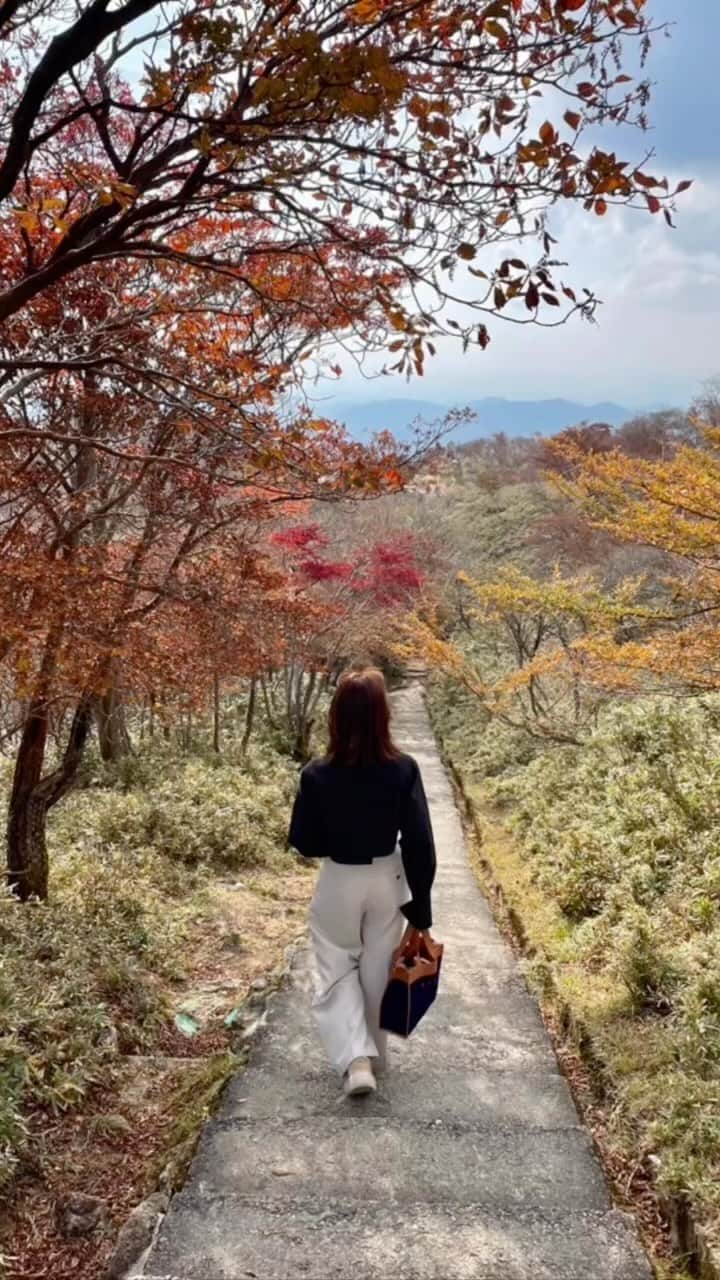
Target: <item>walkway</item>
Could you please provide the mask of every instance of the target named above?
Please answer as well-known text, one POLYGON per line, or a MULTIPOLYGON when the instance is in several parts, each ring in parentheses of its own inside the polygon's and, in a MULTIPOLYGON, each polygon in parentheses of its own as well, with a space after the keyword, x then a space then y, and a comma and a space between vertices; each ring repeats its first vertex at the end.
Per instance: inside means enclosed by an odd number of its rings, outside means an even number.
POLYGON ((434 741, 418 685, 395 695, 395 735, 421 764, 431 807, 440 864, 435 901, 436 933, 446 944, 442 997, 408 1044, 393 1043, 391 1071, 376 1097, 347 1103, 326 1070, 312 1028, 307 999, 311 984, 308 955, 301 954, 290 987, 275 999, 268 1027, 248 1069, 230 1084, 218 1116, 207 1124, 186 1188, 174 1198, 145 1276, 192 1280, 650 1280, 651 1272, 627 1218, 614 1210, 588 1134, 581 1125, 539 1015, 468 867, 461 824, 434 741))

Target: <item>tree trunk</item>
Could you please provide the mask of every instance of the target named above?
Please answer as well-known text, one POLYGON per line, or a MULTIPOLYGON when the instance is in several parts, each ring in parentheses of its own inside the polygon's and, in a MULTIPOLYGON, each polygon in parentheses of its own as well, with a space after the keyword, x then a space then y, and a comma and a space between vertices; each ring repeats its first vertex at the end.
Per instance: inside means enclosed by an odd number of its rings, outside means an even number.
POLYGON ((23 901, 34 895, 44 900, 47 896, 48 879, 47 856, 44 838, 44 811, 38 808, 34 795, 42 774, 48 728, 47 704, 40 702, 30 707, 24 725, 16 759, 7 823, 7 860, 8 884, 23 901))
POLYGON ((90 729, 92 717, 92 703, 88 696, 78 704, 61 764, 45 778, 41 777, 47 738, 48 721, 47 704, 38 702, 31 708, 24 727, 18 752, 8 814, 7 841, 8 884, 23 902, 34 896, 44 901, 48 895, 48 862, 46 840, 46 822, 48 810, 62 798, 74 783, 90 729))
POLYGON ((220 678, 216 672, 213 682, 213 748, 216 753, 220 755, 221 745, 220 706, 220 678))
POLYGON ((257 677, 253 676, 250 682, 244 729, 240 748, 241 756, 244 760, 248 748, 253 728, 256 704, 257 677))
POLYGON ((292 752, 292 756, 298 763, 305 764, 310 758, 310 743, 314 719, 302 715, 296 722, 294 732, 292 752))
POLYGON ((263 698, 265 712, 270 728, 275 731, 278 729, 278 725, 271 699, 270 691, 264 675, 261 678, 261 690, 263 698))
POLYGON ((303 764, 307 763, 310 758, 310 740, 313 724, 312 720, 299 726, 296 731, 293 746, 292 755, 294 760, 299 763, 303 764))
POLYGON ((114 679, 109 689, 94 700, 94 712, 98 735, 98 740, 102 759, 106 762, 115 762, 132 752, 132 745, 126 723, 124 705, 114 679))

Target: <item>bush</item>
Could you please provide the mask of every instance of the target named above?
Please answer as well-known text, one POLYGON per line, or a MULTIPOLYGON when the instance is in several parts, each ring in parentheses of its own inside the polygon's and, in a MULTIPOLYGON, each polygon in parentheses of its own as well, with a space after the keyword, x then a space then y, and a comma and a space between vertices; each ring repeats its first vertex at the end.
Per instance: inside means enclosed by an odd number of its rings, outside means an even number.
POLYGON ((165 1013, 153 974, 173 971, 182 929, 170 916, 158 869, 136 861, 131 877, 109 862, 93 862, 72 852, 58 859, 51 903, 21 905, 7 893, 0 897, 0 934, 6 941, 0 959, 0 1185, 9 1181, 23 1144, 23 1112, 29 1105, 61 1110, 80 1104, 90 1088, 103 1079, 116 1037, 122 1050, 142 1050, 165 1013))
POLYGON ((465 694, 431 690, 432 709, 452 759, 466 776, 481 783, 474 790, 483 802, 502 810, 515 837, 518 884, 513 904, 532 935, 534 910, 542 945, 536 961, 592 1030, 593 1048, 619 1092, 613 1124, 632 1128, 641 1151, 659 1151, 666 1188, 689 1190, 700 1204, 720 1207, 720 1187, 716 1175, 718 1129, 716 1103, 720 1066, 720 843, 720 697, 686 702, 658 697, 617 704, 601 712, 598 727, 581 746, 536 750, 526 762, 506 750, 508 738, 500 734, 496 771, 484 764, 479 772, 477 741, 482 734, 488 751, 494 739, 479 717, 473 720, 465 694), (534 891, 559 917, 551 929, 541 925, 542 906, 527 901, 534 891))
POLYGON ((583 747, 547 752, 497 783, 488 783, 485 794, 512 806, 512 823, 536 882, 572 922, 594 919, 593 926, 576 936, 587 962, 607 964, 625 984, 636 1006, 682 1007, 681 995, 709 946, 719 945, 720 857, 715 825, 720 799, 720 736, 715 705, 651 699, 613 707, 604 713, 597 730, 583 747))
POLYGON ((277 858, 286 837, 288 808, 296 783, 296 769, 284 758, 268 751, 252 758, 246 771, 232 765, 185 757, 159 756, 151 769, 147 757, 134 776, 141 776, 144 785, 128 787, 127 769, 107 771, 104 786, 102 773, 53 814, 50 837, 62 846, 95 853, 101 857, 141 857, 150 851, 191 868, 209 864, 219 869, 235 870, 249 866, 266 865, 277 858))
POLYGON ((51 865, 50 903, 21 905, 8 893, 0 894, 0 1188, 10 1182, 24 1149, 25 1118, 34 1107, 62 1110, 81 1104, 91 1089, 105 1079, 117 1046, 122 1053, 146 1051, 167 1015, 159 979, 176 979, 193 895, 211 872, 278 863, 282 860, 291 798, 296 784, 296 767, 261 743, 243 770, 222 760, 179 756, 163 748, 131 758, 118 767, 107 768, 90 754, 86 763, 83 788, 70 794, 50 816, 48 837, 51 865))
POLYGON ((448 677, 435 675, 431 682, 431 696, 430 703, 433 720, 439 736, 451 756, 462 762, 465 775, 476 782, 488 778, 501 778, 506 772, 525 765, 538 755, 544 746, 521 729, 508 726, 492 719, 475 697, 448 677))

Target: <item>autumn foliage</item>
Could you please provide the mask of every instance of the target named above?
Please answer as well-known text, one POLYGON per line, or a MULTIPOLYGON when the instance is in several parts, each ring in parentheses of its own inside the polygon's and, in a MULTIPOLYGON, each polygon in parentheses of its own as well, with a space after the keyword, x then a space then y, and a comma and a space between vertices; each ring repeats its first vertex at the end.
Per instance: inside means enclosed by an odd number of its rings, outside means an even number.
POLYGON ((632 689, 659 688, 683 692, 711 691, 720 688, 716 658, 720 634, 720 599, 717 583, 719 541, 718 502, 720 495, 720 429, 700 426, 701 446, 683 445, 667 460, 639 461, 615 452, 603 457, 578 457, 570 447, 562 450, 573 472, 559 485, 592 526, 631 546, 652 547, 664 557, 665 570, 652 603, 626 610, 632 636, 595 627, 582 645, 591 677, 615 687, 632 689))
POLYGON ((10 844, 19 874, 39 828, 38 818, 71 784, 94 714, 117 686, 158 696, 174 687, 208 688, 212 674, 249 674, 263 655, 256 636, 265 610, 282 596, 284 577, 268 556, 261 537, 265 525, 288 503, 341 494, 392 491, 401 481, 402 456, 388 439, 362 449, 333 424, 300 412, 282 419, 273 402, 275 375, 269 363, 253 361, 236 340, 234 321, 205 335, 212 340, 202 346, 182 314, 176 317, 168 358, 148 327, 142 356, 154 358, 156 378, 129 379, 122 391, 91 370, 58 370, 32 383, 6 411, 0 465, 4 496, 2 610, 0 642, 20 719, 20 747, 11 807, 10 844), (67 755, 50 774, 42 775, 50 715, 58 705, 75 707, 67 755))
POLYGON ((237 5, 93 0, 78 8, 7 0, 0 14, 7 52, 0 69, 0 659, 17 754, 8 828, 10 881, 21 896, 47 893, 45 815, 73 783, 88 735, 97 723, 105 754, 123 737, 122 706, 129 697, 148 699, 159 713, 177 697, 217 700, 224 681, 283 671, 300 754, 305 748, 313 697, 368 615, 374 627, 420 589, 415 547, 378 540, 335 556, 316 541, 285 545, 272 534, 309 524, 308 504, 400 490, 432 433, 401 448, 385 434, 362 446, 314 408, 307 392, 313 374, 340 377, 343 361, 384 350, 393 369, 421 374, 439 333, 484 350, 494 317, 552 325, 595 304, 560 275, 547 216, 557 200, 578 203, 597 216, 615 201, 670 216, 675 192, 645 169, 584 140, 597 121, 643 124, 649 88, 620 70, 628 44, 645 49, 652 29, 642 0, 498 0, 472 7, 449 0, 295 0, 237 5), (561 84, 567 106, 561 119, 543 119, 537 104, 561 84), (66 742, 50 766, 46 759, 50 727, 67 716, 66 742))
MULTIPOLYGON (((423 364, 433 332, 449 327, 484 347, 489 336, 484 317, 508 309, 529 320, 593 306, 592 296, 557 284, 545 214, 557 199, 573 201, 602 216, 611 202, 629 202, 670 216, 670 195, 666 182, 582 138, 595 122, 644 122, 649 86, 623 74, 619 64, 628 41, 645 46, 652 26, 643 0, 499 0, 470 7, 452 0, 364 0, 339 7, 324 0, 243 4, 177 4, 169 13, 155 0, 127 0, 111 10, 103 0, 52 17, 46 0, 27 5, 9 0, 0 17, 9 48, 0 85, 0 202, 5 250, 0 261, 0 320, 9 321, 5 368, 39 367, 43 358, 22 317, 61 282, 102 263, 134 261, 194 277, 218 270, 251 297, 277 303, 278 279, 267 263, 292 259, 326 271, 322 255, 337 249, 372 277, 367 290, 381 328, 374 341, 397 348, 400 363, 423 364), (560 84, 565 115, 538 123, 537 99, 560 84), (539 256, 527 262, 504 250, 521 232, 539 239, 539 256), (443 306, 450 299, 471 303, 477 316, 467 322, 443 306), (377 264, 400 274, 410 293, 389 286, 377 264), (489 265, 471 265, 480 253, 489 265)), ((56 359, 70 360, 74 343, 60 325, 52 346, 56 359)))
POLYGON ((600 448, 588 448, 582 433, 565 432, 547 446, 557 463, 547 476, 568 504, 555 519, 570 519, 585 537, 605 539, 605 548, 627 548, 636 571, 615 584, 603 584, 602 560, 569 578, 558 571, 535 575, 507 566, 487 581, 459 575, 467 601, 464 615, 488 635, 503 633, 504 669, 484 672, 438 618, 416 619, 409 629, 410 641, 433 665, 463 682, 493 715, 536 736, 575 743, 593 723, 598 705, 609 697, 665 692, 684 696, 720 690, 717 654, 720 644, 720 597, 716 575, 720 548, 720 429, 697 421, 687 429, 700 443, 675 443, 666 456, 637 457, 632 434, 629 452, 604 439, 600 448), (642 568, 651 554, 651 572, 642 568))

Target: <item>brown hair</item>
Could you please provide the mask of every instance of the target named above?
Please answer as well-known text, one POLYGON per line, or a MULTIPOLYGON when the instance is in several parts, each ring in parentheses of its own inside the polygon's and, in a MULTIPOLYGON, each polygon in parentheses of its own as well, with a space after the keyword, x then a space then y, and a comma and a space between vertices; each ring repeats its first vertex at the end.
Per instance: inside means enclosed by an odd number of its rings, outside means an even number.
POLYGON ((390 708, 384 678, 381 672, 374 668, 346 671, 338 682, 329 712, 329 742, 327 759, 342 765, 365 765, 387 761, 400 755, 390 736, 390 708))

